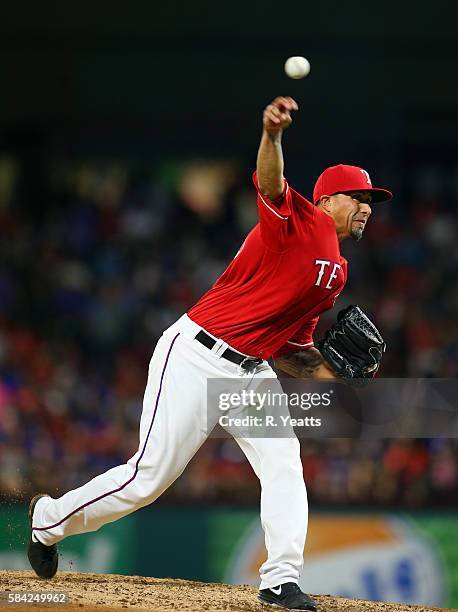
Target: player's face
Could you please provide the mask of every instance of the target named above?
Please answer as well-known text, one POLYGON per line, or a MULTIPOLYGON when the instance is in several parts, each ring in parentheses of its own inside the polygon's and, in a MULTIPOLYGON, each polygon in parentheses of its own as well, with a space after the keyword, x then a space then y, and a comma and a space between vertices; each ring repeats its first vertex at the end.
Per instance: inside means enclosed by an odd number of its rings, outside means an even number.
POLYGON ((331 197, 332 205, 332 215, 336 224, 337 231, 340 239, 350 237, 356 241, 360 240, 362 236, 367 222, 372 211, 371 207, 372 197, 370 191, 357 191, 353 192, 336 194, 331 197))

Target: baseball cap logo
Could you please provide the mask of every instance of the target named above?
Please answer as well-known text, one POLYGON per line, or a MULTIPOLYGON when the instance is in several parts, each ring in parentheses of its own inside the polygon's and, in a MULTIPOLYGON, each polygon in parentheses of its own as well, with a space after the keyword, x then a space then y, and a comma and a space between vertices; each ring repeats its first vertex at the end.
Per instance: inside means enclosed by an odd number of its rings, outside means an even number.
POLYGON ((360 169, 361 172, 365 177, 368 184, 369 185, 372 187, 372 183, 368 172, 366 170, 362 169, 360 169))
POLYGON ((371 186, 372 188, 372 184, 371 177, 369 176, 369 172, 367 170, 363 170, 361 167, 360 170, 364 175, 366 178, 367 184, 371 186))

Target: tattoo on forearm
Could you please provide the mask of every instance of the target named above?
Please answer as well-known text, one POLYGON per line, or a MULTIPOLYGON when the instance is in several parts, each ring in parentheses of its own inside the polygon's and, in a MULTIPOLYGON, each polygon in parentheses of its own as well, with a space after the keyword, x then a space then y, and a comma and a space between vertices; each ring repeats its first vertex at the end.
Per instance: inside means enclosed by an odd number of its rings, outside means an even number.
POLYGON ((311 378, 316 371, 324 361, 323 358, 318 350, 314 348, 310 348, 310 349, 275 359, 275 366, 279 369, 297 378, 311 378))

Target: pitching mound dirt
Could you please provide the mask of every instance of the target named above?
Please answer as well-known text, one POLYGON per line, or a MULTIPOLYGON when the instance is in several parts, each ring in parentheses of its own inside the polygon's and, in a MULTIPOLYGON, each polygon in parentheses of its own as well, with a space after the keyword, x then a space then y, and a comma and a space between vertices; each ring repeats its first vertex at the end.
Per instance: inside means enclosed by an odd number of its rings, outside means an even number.
MULTIPOLYGON (((38 580, 31 571, 0 571, 0 591, 25 592, 64 592, 69 594, 69 605, 55 604, 48 606, 13 604, 5 605, 5 611, 24 612, 40 609, 61 608, 67 612, 104 612, 119 611, 125 608, 132 610, 147 610, 151 612, 167 612, 173 610, 200 612, 204 611, 219 612, 223 611, 244 612, 267 612, 275 608, 258 603, 256 599, 257 590, 250 586, 240 586, 195 582, 173 579, 158 579, 134 576, 83 574, 68 572, 60 572, 50 581, 38 580)), ((405 605, 377 603, 326 596, 316 596, 320 612, 433 612, 439 609, 405 605)))

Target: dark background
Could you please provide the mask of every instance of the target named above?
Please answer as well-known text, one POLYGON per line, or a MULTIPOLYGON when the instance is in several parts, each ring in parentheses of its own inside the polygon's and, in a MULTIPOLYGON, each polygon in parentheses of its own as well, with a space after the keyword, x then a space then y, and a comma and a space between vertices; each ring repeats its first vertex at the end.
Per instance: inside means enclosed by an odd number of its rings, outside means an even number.
POLYGON ((290 3, 283 5, 235 2, 223 6, 213 2, 179 3, 135 2, 69 2, 11 3, 3 8, 0 27, 1 71, 0 121, 5 145, 21 147, 22 139, 32 139, 41 153, 93 151, 100 153, 126 152, 137 156, 207 152, 252 155, 259 130, 259 111, 274 95, 290 93, 302 104, 295 130, 288 135, 289 151, 302 156, 314 177, 321 166, 343 158, 390 157, 395 168, 414 146, 455 149, 458 135, 458 90, 455 77, 458 71, 457 8, 454 2, 440 0, 435 2, 408 2, 290 3), (308 56, 313 69, 306 81, 292 82, 284 75, 282 65, 287 56, 300 54, 308 56))

